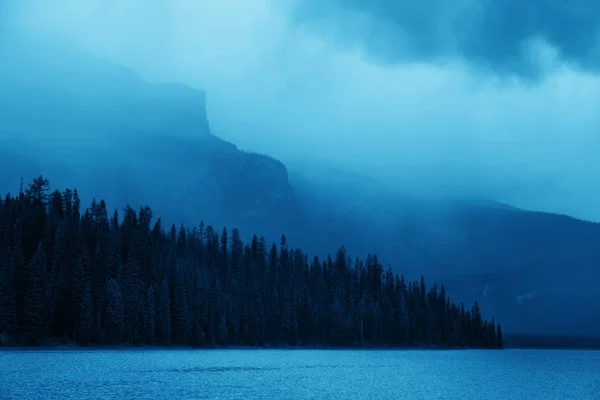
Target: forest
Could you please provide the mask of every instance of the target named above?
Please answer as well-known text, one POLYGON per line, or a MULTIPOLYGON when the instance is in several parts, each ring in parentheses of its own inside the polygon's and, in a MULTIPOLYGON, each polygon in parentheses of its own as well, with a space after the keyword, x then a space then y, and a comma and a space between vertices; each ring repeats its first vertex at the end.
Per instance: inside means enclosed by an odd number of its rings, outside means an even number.
POLYGON ((424 278, 412 282, 382 266, 374 254, 363 260, 351 260, 343 247, 327 259, 309 258, 302 250, 289 247, 283 234, 279 243, 268 244, 263 237, 253 236, 249 243, 243 243, 239 231, 223 229, 220 234, 202 222, 198 226, 165 228, 148 207, 135 210, 128 206, 110 213, 104 200, 94 201, 83 211, 77 190, 50 190, 50 181, 41 175, 25 187, 22 182, 18 195, 0 196, 0 331, 3 345, 32 346, 59 344, 78 344, 84 346, 114 346, 173 345, 198 347, 233 346, 288 347, 292 346, 363 347, 503 348, 501 326, 483 318, 476 302, 469 308, 451 301, 443 286, 426 286, 424 278))

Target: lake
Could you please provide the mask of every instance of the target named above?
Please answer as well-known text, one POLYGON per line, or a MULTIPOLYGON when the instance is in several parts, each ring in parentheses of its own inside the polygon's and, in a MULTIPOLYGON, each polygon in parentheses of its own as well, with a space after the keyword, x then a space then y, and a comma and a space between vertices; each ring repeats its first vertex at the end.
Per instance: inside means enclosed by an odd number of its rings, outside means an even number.
POLYGON ((350 399, 354 400, 397 399, 526 400, 531 399, 600 400, 600 352, 591 351, 543 350, 466 351, 370 350, 233 350, 0 350, 0 399, 166 399, 170 400, 189 399, 350 399))

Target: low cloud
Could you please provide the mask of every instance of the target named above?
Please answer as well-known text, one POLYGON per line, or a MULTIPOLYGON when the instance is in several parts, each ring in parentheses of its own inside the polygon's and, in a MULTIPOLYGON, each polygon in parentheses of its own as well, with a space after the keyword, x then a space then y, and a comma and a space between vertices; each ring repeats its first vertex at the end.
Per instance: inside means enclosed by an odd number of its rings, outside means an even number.
POLYGON ((545 42, 557 52, 561 59, 582 69, 596 72, 600 66, 600 47, 597 42, 600 35, 600 4, 592 0, 534 0, 526 1, 460 0, 451 2, 443 0, 426 0, 417 2, 405 0, 291 0, 294 22, 318 30, 340 44, 359 46, 370 57, 380 62, 395 63, 417 60, 425 62, 445 62, 459 58, 478 68, 504 74, 515 74, 531 78, 542 76, 547 72, 536 57, 529 57, 531 40, 545 42))
POLYGON ((4 23, 23 30, 61 36, 125 65, 151 81, 176 81, 206 89, 210 122, 214 133, 249 150, 271 154, 286 161, 326 162, 374 176, 397 190, 429 196, 458 196, 491 198, 527 208, 566 213, 582 218, 599 220, 600 177, 600 116, 597 111, 600 98, 600 80, 597 75, 597 23, 591 19, 599 5, 589 1, 589 12, 565 11, 565 5, 536 1, 526 3, 505 0, 502 4, 462 1, 457 9, 440 6, 433 0, 420 3, 420 9, 386 7, 386 1, 346 2, 306 0, 301 3, 264 0, 181 0, 133 1, 61 0, 55 1, 5 0, 4 23))

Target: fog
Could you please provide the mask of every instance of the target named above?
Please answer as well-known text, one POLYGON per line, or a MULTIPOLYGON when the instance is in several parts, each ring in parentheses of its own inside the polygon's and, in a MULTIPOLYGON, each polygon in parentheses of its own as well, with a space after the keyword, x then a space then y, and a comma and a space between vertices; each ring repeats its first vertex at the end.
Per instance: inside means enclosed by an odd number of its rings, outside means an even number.
POLYGON ((567 9, 574 1, 551 6, 541 1, 529 1, 526 8, 508 0, 505 7, 470 1, 457 2, 461 8, 440 7, 435 0, 423 2, 423 9, 385 7, 386 1, 363 2, 330 0, 129 0, 3 0, 1 13, 3 27, 69 39, 99 55, 129 67, 145 79, 155 82, 181 82, 207 91, 208 115, 213 133, 245 149, 268 154, 305 169, 324 163, 375 177, 396 190, 426 196, 456 196, 494 199, 524 208, 564 213, 585 219, 600 220, 600 160, 597 156, 600 149, 600 79, 598 75, 598 4, 590 0, 575 2, 580 8, 567 9))

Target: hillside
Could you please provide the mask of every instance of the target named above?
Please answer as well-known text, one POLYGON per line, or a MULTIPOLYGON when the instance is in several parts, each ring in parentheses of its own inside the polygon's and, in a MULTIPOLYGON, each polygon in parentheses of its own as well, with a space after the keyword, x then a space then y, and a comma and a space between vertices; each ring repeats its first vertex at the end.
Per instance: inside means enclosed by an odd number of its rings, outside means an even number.
POLYGON ((600 335, 600 295, 595 287, 600 278, 600 224, 580 220, 562 215, 528 211, 491 201, 446 201, 417 199, 369 178, 330 168, 314 168, 309 172, 297 174, 291 169, 291 182, 302 204, 309 204, 326 226, 345 226, 360 246, 366 246, 396 270, 415 276, 422 272, 444 284, 453 297, 466 303, 476 299, 484 312, 502 321, 508 332, 560 335, 600 335))

